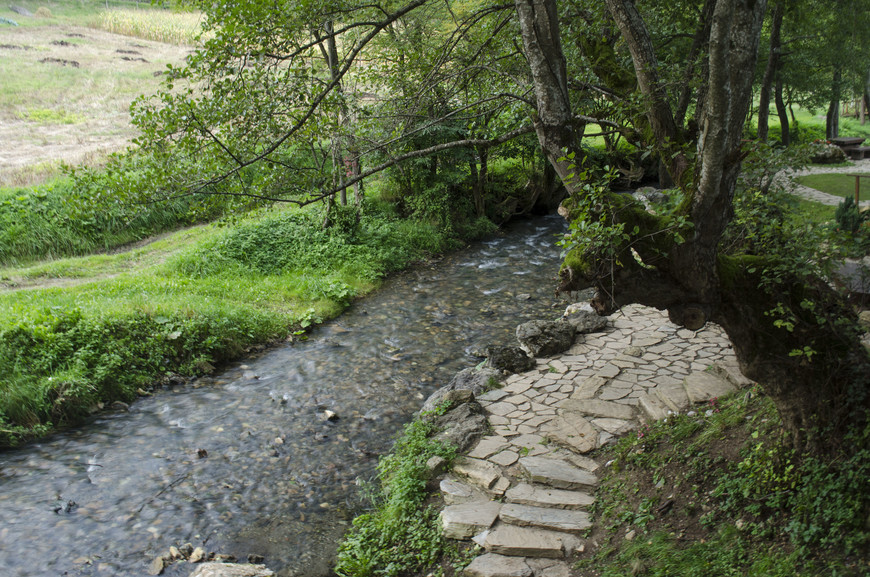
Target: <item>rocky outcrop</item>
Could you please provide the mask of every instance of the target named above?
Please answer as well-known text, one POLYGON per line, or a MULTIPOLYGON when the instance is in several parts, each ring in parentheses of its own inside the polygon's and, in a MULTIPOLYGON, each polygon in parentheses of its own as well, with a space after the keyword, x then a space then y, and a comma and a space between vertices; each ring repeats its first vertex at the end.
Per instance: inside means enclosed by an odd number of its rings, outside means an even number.
POLYGON ((561 319, 556 321, 532 321, 519 325, 516 330, 516 336, 522 348, 532 356, 537 358, 548 357, 561 353, 567 350, 573 345, 576 332, 575 326, 566 321, 561 319))
POLYGON ((524 372, 533 369, 536 365, 535 359, 529 356, 522 348, 514 346, 496 346, 487 348, 487 360, 486 367, 492 369, 513 374, 524 372))

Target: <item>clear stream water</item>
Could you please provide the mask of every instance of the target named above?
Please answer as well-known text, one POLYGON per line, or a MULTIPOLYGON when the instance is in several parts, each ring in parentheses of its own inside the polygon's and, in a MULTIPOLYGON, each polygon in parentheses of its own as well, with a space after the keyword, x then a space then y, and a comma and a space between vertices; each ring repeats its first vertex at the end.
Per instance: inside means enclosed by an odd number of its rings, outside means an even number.
MULTIPOLYGON (((106 413, 88 425, 0 455, 0 575, 7 577, 70 575, 146 575, 152 559, 186 543, 245 560, 248 554, 263 555, 264 563, 280 575, 326 576, 338 541, 362 505, 359 485, 373 479, 377 455, 388 451, 396 435, 431 392, 447 383, 455 372, 480 362, 471 353, 492 344, 514 344, 515 325, 530 319, 556 317, 555 278, 559 264, 556 235, 565 229, 561 217, 549 217, 515 223, 505 235, 389 280, 379 292, 356 303, 340 317, 314 330, 307 342, 274 348, 227 367, 222 373, 136 401, 127 412, 106 413), (338 421, 323 420, 324 410, 336 412, 338 421)), ((194 568, 183 562, 170 565, 163 575, 188 575, 194 568)))

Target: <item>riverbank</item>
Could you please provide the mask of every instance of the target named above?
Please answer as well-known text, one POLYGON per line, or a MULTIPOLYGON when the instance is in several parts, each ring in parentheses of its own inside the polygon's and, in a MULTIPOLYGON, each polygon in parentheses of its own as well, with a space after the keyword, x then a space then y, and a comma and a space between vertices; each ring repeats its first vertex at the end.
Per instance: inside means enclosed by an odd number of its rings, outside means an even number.
POLYGON ((0 384, 0 447, 14 445, 84 421, 117 401, 125 405, 154 388, 184 378, 211 373, 215 366, 276 340, 300 338, 310 327, 343 311, 355 298, 373 291, 387 275, 459 244, 461 240, 424 222, 401 220, 384 205, 373 204, 353 226, 323 228, 321 212, 315 208, 262 210, 234 219, 230 227, 218 223, 180 231, 157 242, 123 252, 53 260, 24 267, 0 269, 0 314, 0 371, 5 376, 0 384))
MULTIPOLYGON (((570 575, 570 565, 581 554, 594 554, 596 547, 580 537, 593 528, 588 512, 595 502, 591 495, 605 464, 588 456, 613 443, 622 435, 637 433, 649 422, 665 418, 724 395, 748 384, 736 371, 730 343, 718 327, 710 325, 694 333, 671 324, 662 312, 630 305, 608 319, 601 331, 577 335, 574 344, 565 352, 537 360, 534 369, 507 377, 502 386, 475 396, 488 425, 488 433, 453 463, 451 470, 429 483, 438 487, 444 506, 439 514, 444 537, 472 541, 481 549, 462 574, 474 577, 493 577, 504 574, 547 576, 570 575)), ((356 574, 346 571, 347 562, 339 567, 339 574, 356 574)))
MULTIPOLYGON (((338 575, 403 574, 479 577, 613 577, 625 575, 739 574, 785 576, 830 574, 865 575, 867 532, 861 525, 860 502, 868 483, 856 471, 870 472, 866 452, 842 462, 826 463, 793 455, 779 444, 779 420, 770 400, 738 371, 730 343, 719 327, 710 324, 695 333, 675 326, 659 311, 632 305, 609 317, 602 331, 581 335, 566 352, 537 360, 533 369, 507 377, 501 385, 471 396, 460 390, 437 397, 451 401, 436 422, 449 422, 451 412, 485 416, 485 430, 443 470, 443 459, 427 460, 432 450, 417 456, 418 475, 429 488, 409 517, 430 519, 441 540, 428 535, 427 552, 438 551, 437 561, 392 569, 388 563, 359 572, 349 560, 365 546, 347 547, 361 536, 352 532, 341 552, 338 575), (842 546, 827 536, 839 534, 842 546)), ((386 475, 385 494, 393 493, 392 479, 386 475)))

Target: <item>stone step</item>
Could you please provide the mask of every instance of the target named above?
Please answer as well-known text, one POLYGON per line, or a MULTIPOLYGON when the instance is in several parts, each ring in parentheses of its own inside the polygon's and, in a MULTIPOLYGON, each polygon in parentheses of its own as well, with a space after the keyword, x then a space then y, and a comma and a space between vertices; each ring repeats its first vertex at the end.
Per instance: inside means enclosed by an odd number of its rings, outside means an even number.
POLYGON ((443 534, 446 538, 462 540, 469 539, 475 535, 490 528, 498 517, 503 504, 493 501, 475 501, 467 503, 447 506, 440 513, 443 534))
POLYGON ((526 527, 533 527, 556 531, 572 533, 580 533, 592 526, 588 512, 562 509, 555 509, 511 503, 506 503, 501 507, 498 517, 504 523, 526 527))
POLYGON ((477 557, 463 570, 462 575, 465 577, 533 577, 533 571, 530 566, 526 563, 526 559, 522 557, 513 557, 501 555, 493 553, 487 553, 477 557))
POLYGON ((487 495, 482 489, 464 482, 452 476, 448 476, 441 480, 439 485, 442 497, 447 505, 452 505, 465 503, 473 501, 484 501, 488 499, 487 495))
POLYGON ((513 556, 539 558, 564 558, 565 550, 563 536, 570 537, 566 534, 541 529, 498 523, 486 536, 483 541, 483 546, 487 552, 508 556, 513 556))
POLYGON ((561 459, 542 457, 524 457, 519 460, 520 467, 529 474, 532 481, 560 489, 577 489, 592 488, 598 485, 598 478, 593 473, 579 468, 561 459))
POLYGON ((597 417, 614 418, 626 420, 631 420, 634 416, 634 410, 630 406, 618 403, 596 399, 581 399, 569 398, 562 402, 559 407, 563 413, 579 413, 591 417, 597 417))
POLYGON ((490 553, 486 553, 475 558, 463 571, 463 577, 570 577, 570 568, 566 562, 558 559, 513 557, 490 553))
POLYGON ((639 405, 649 421, 657 421, 662 420, 668 417, 669 411, 673 411, 659 396, 653 393, 642 393, 637 397, 639 405))
POLYGON ((455 460, 453 467, 453 471, 457 474, 466 478, 469 482, 486 490, 492 489, 501 478, 501 469, 494 464, 484 460, 464 457, 455 460))
POLYGON ((709 401, 714 398, 722 397, 736 390, 736 387, 730 382, 716 375, 709 371, 696 371, 688 375, 684 381, 684 386, 690 402, 695 404, 709 401))
POLYGON ((727 361, 720 361, 712 365, 711 369, 714 373, 730 382, 738 388, 744 388, 753 385, 754 381, 743 375, 736 360, 732 359, 727 361))
POLYGON ((506 492, 505 496, 508 503, 573 510, 578 510, 594 504, 594 498, 586 492, 557 489, 524 483, 520 483, 506 492))

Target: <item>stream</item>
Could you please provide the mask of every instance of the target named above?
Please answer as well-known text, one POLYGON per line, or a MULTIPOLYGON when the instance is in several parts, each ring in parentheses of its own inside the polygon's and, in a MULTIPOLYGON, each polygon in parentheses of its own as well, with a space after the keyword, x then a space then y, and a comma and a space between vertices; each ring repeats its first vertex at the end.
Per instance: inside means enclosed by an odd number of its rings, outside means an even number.
MULTIPOLYGON (((481 362, 472 354, 492 344, 515 344, 514 328, 527 320, 559 316, 554 290, 559 263, 556 235, 565 229, 563 218, 550 216, 513 224, 502 236, 387 280, 378 292, 355 303, 338 318, 314 329, 306 342, 275 347, 222 368, 223 372, 137 400, 128 410, 103 414, 85 426, 0 454, 0 575, 11 577, 147 575, 150 561, 185 543, 245 560, 249 554, 264 556, 263 562, 280 576, 327 576, 337 543, 364 504, 360 495, 373 479, 378 455, 389 451, 394 438, 430 393, 447 383, 457 371, 481 362), (326 420, 327 411, 335 412, 337 420, 326 420)), ((168 566, 163 575, 187 576, 194 567, 181 561, 168 566)))

